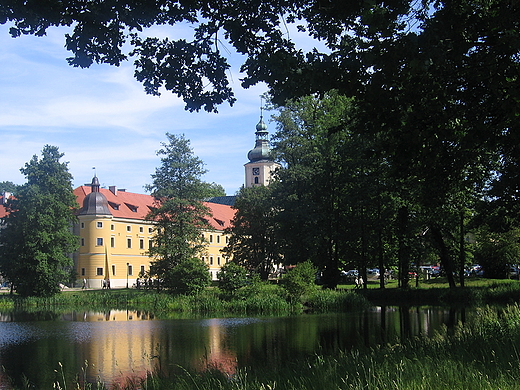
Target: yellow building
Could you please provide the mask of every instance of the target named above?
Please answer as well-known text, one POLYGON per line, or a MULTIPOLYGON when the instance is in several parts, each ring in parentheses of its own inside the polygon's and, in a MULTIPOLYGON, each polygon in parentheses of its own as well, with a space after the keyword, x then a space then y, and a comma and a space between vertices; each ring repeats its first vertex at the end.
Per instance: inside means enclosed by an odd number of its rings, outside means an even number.
MULTIPOLYGON (((150 195, 131 193, 112 186, 107 189, 100 188, 98 178, 94 177, 91 184, 76 188, 74 192, 81 207, 78 214, 78 222, 74 229, 80 241, 80 248, 74 255, 74 262, 80 286, 84 281, 87 288, 102 288, 108 281, 111 288, 131 287, 135 285, 140 272, 147 272, 150 267, 150 259, 147 254, 154 234, 154 224, 145 218, 153 206, 154 198, 150 195)), ((208 265, 214 281, 218 271, 226 261, 220 251, 229 241, 223 230, 230 226, 234 211, 230 206, 208 202, 204 204, 211 209, 212 217, 208 219, 211 229, 202 233, 209 244, 202 258, 208 265)))

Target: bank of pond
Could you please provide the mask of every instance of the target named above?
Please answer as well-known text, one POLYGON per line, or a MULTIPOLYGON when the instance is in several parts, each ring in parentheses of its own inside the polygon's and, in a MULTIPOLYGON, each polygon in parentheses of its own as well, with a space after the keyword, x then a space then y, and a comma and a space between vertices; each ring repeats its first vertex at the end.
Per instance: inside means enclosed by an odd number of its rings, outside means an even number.
POLYGON ((195 297, 177 296, 149 291, 123 290, 101 291, 69 291, 52 298, 22 298, 6 295, 0 296, 0 389, 281 389, 520 389, 520 287, 518 282, 497 281, 484 285, 452 290, 444 288, 411 289, 314 291, 298 300, 289 299, 275 286, 256 287, 256 291, 234 296, 223 295, 215 288, 195 297))

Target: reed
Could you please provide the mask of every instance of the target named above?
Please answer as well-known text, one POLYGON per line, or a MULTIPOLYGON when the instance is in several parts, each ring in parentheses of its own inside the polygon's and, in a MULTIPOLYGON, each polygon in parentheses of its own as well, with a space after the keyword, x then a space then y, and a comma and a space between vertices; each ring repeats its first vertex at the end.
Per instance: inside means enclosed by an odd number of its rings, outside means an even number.
POLYGON ((306 298, 305 305, 309 311, 318 313, 331 312, 339 312, 359 310, 365 309, 370 305, 367 299, 363 296, 352 291, 330 290, 317 290, 306 298))

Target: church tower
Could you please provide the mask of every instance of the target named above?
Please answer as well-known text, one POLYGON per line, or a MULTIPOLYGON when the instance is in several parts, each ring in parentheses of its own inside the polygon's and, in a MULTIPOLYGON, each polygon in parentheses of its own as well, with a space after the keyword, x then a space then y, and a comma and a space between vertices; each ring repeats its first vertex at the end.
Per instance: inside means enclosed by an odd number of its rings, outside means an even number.
POLYGON ((249 162, 245 164, 245 187, 247 188, 261 185, 266 186, 270 183, 272 172, 280 166, 279 164, 270 159, 270 147, 268 137, 267 125, 263 122, 263 115, 261 115, 259 123, 256 126, 256 141, 254 149, 250 150, 248 154, 249 162))

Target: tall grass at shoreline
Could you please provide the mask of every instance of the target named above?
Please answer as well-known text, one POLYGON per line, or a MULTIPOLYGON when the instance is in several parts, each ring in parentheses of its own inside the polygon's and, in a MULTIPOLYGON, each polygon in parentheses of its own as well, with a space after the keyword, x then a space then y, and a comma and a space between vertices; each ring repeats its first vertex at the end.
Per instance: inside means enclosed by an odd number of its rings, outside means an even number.
POLYGON ((134 290, 106 290, 72 291, 64 292, 51 298, 23 298, 6 294, 0 296, 0 310, 9 311, 39 311, 46 310, 58 312, 77 311, 137 310, 153 312, 156 316, 163 317, 179 314, 208 315, 272 315, 295 314, 310 310, 316 312, 361 310, 370 305, 364 297, 350 291, 318 290, 298 301, 289 298, 284 289, 276 285, 264 284, 251 291, 244 290, 234 294, 225 294, 216 289, 209 289, 195 296, 181 295, 172 295, 165 292, 134 290))
POLYGON ((370 305, 448 305, 479 306, 492 303, 509 303, 520 302, 520 281, 488 281, 486 285, 480 281, 473 286, 452 289, 432 286, 425 288, 398 289, 398 288, 354 290, 349 289, 327 290, 316 289, 297 300, 291 299, 283 288, 277 285, 267 284, 245 288, 233 294, 226 294, 215 288, 208 289, 196 296, 176 296, 163 292, 130 289, 67 291, 50 298, 22 298, 16 295, 0 294, 0 310, 6 312, 22 310, 27 312, 46 310, 58 312, 75 311, 139 310, 152 312, 157 316, 170 316, 178 314, 203 315, 269 315, 292 314, 307 312, 337 312, 363 309, 370 305))

